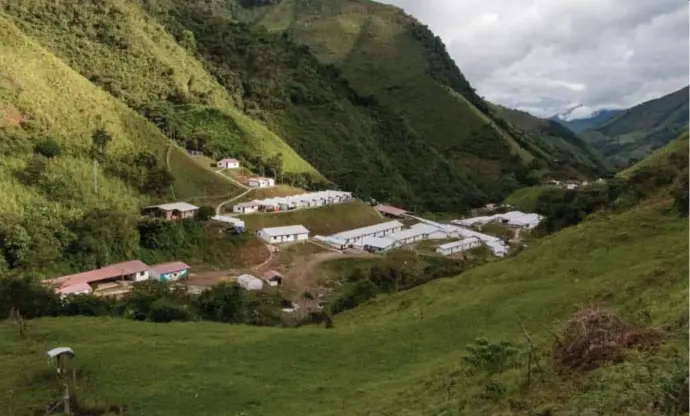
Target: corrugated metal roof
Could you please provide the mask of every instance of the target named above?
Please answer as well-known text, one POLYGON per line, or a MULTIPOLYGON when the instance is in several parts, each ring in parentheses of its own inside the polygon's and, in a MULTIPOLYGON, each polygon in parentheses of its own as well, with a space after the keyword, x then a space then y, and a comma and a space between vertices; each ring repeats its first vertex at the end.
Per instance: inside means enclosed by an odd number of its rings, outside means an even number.
POLYGON ((144 272, 150 270, 149 266, 139 260, 130 261, 119 263, 107 266, 103 268, 71 275, 64 276, 52 279, 46 281, 47 284, 56 285, 61 288, 82 283, 90 283, 121 276, 144 272))
POLYGON ((388 248, 394 245, 395 240, 385 237, 381 238, 377 237, 364 237, 362 241, 362 246, 369 246, 383 249, 388 248))
POLYGON ((166 211, 172 211, 177 210, 183 212, 191 211, 200 209, 196 206, 185 202, 177 202, 173 203, 170 203, 158 205, 150 206, 146 208, 157 208, 166 211))
POLYGON ((67 295, 76 293, 81 292, 86 292, 91 293, 93 290, 88 283, 79 283, 63 287, 57 290, 57 294, 67 295))
POLYGON ((157 264, 151 267, 153 271, 159 274, 165 274, 169 273, 182 271, 190 268, 191 267, 182 262, 176 261, 177 262, 172 262, 157 264))
POLYGON ((233 217, 225 216, 216 216, 212 217, 213 220, 225 223, 232 224, 236 226, 244 227, 245 226, 245 222, 239 219, 233 217))
POLYGON ((481 241, 477 238, 476 237, 472 237, 465 239, 451 242, 441 245, 436 248, 441 249, 451 249, 456 247, 465 245, 470 244, 475 242, 479 242, 481 241))
POLYGON ((346 240, 361 237, 366 235, 389 230, 403 227, 403 224, 397 221, 392 221, 388 222, 374 225, 351 230, 335 234, 332 236, 334 237, 346 240))
POLYGON ((384 213, 391 215, 397 216, 401 216, 407 213, 407 211, 399 208, 387 205, 379 204, 374 207, 375 210, 384 213))
POLYGON ((305 226, 299 225, 292 225, 288 226, 265 228, 261 230, 261 231, 268 235, 272 237, 277 236, 290 235, 305 234, 309 234, 309 230, 304 227, 305 226))

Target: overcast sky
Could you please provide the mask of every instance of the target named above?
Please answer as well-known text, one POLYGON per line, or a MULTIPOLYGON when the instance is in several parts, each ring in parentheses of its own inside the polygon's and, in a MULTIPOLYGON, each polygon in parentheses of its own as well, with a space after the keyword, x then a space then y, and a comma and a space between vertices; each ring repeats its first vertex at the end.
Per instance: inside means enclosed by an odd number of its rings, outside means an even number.
POLYGON ((670 93, 687 85, 689 66, 688 0, 381 0, 401 7, 427 25, 444 40, 449 52, 465 75, 481 95, 494 102, 528 111, 538 116, 549 116, 580 104, 585 106, 576 114, 585 116, 595 109, 628 107, 670 93))

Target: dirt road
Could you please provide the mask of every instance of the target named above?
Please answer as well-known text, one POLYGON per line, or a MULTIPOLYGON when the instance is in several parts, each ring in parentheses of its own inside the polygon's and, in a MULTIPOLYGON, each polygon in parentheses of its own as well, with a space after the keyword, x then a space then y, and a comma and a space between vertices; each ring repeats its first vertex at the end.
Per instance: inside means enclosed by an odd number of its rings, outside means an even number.
POLYGON ((286 282, 294 293, 299 294, 309 291, 313 293, 318 291, 317 283, 318 279, 318 266, 323 263, 339 259, 358 258, 372 258, 377 256, 370 253, 360 252, 340 252, 326 251, 314 255, 306 261, 289 270, 285 275, 286 282))

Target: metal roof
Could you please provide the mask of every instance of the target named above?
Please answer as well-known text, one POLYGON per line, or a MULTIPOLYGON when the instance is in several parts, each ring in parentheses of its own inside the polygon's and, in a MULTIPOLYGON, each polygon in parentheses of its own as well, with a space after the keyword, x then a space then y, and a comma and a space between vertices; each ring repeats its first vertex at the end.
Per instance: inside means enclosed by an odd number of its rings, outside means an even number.
POLYGON ((157 264, 151 267, 153 271, 159 274, 163 274, 181 271, 185 270, 190 268, 190 266, 180 261, 175 261, 177 262, 172 262, 157 264))
POLYGON ((67 347, 58 347, 52 349, 47 352, 47 355, 52 358, 64 354, 68 355, 72 357, 76 355, 75 354, 74 352, 71 348, 67 347))
POLYGON ((98 269, 71 275, 64 276, 53 279, 46 280, 46 283, 62 288, 82 283, 90 283, 117 277, 127 275, 149 271, 150 267, 139 260, 135 260, 126 262, 114 264, 98 269))
POLYGON ((397 216, 401 216, 407 213, 407 211, 399 208, 387 205, 379 204, 374 207, 374 210, 385 213, 391 215, 397 216))
POLYGON ((272 237, 277 236, 289 235, 304 234, 309 234, 309 230, 304 227, 305 226, 299 225, 292 225, 290 226, 275 227, 267 228, 263 228, 261 231, 268 235, 272 237))
POLYGON ((477 238, 475 237, 472 237, 465 239, 451 242, 441 245, 436 248, 441 249, 451 249, 456 247, 461 246, 475 242, 479 242, 481 241, 477 238))
POLYGON ((150 206, 146 208, 157 208, 166 211, 172 211, 177 210, 183 212, 191 211, 200 209, 196 206, 185 202, 177 202, 171 203, 150 206))
POLYGON ((403 224, 398 221, 391 221, 388 222, 360 228, 335 234, 332 236, 334 237, 346 240, 356 238, 375 233, 403 227, 403 224))
POLYGON ((215 216, 211 219, 216 221, 225 223, 232 224, 236 226, 244 227, 245 226, 245 222, 239 219, 233 217, 227 216, 215 216))
POLYGON ((81 292, 87 292, 91 293, 93 290, 91 286, 87 283, 78 283, 62 287, 57 290, 57 294, 66 295, 73 294, 81 292))
POLYGON ((381 238, 368 236, 370 237, 364 237, 362 241, 362 246, 368 246, 385 249, 394 245, 395 240, 385 237, 381 238))

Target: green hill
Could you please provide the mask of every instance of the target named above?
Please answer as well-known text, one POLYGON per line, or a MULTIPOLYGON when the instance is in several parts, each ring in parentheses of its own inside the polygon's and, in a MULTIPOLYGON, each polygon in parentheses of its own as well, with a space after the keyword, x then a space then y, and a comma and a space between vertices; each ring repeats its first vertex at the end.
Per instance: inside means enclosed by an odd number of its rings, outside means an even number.
POLYGON ((605 171, 605 162, 599 153, 588 145, 574 133, 557 122, 552 120, 535 117, 526 112, 495 105, 497 112, 509 122, 526 133, 527 139, 531 139, 531 143, 534 149, 545 157, 551 156, 557 160, 565 161, 568 166, 573 168, 569 171, 564 168, 561 173, 565 178, 572 177, 579 177, 583 173, 594 175, 605 171))
POLYGON ((689 144, 689 138, 688 131, 684 131, 678 138, 672 141, 667 145, 655 151, 638 163, 625 170, 618 173, 618 176, 626 178, 643 169, 658 169, 669 165, 672 160, 677 159, 683 160, 687 163, 688 154, 690 153, 689 144))
POLYGON ((627 165, 632 161, 640 160, 653 151, 662 147, 677 137, 682 131, 687 129, 689 109, 688 104, 688 86, 680 90, 660 98, 646 102, 627 110, 611 119, 582 133, 583 139, 596 149, 600 151, 609 162, 618 167, 627 165))
POLYGON ((573 153, 571 147, 562 148, 558 156, 551 154, 554 146, 544 146, 541 136, 531 137, 508 123, 477 95, 448 54, 442 42, 426 27, 397 8, 368 1, 329 0, 318 2, 306 0, 284 0, 279 2, 244 2, 250 6, 232 12, 242 20, 256 23, 275 33, 282 33, 310 48, 322 62, 336 66, 359 94, 369 95, 404 118, 411 129, 448 159, 455 170, 468 177, 485 193, 494 198, 505 195, 505 190, 514 184, 506 183, 497 190, 497 183, 509 182, 511 172, 517 172, 518 180, 524 180, 525 168, 534 158, 551 170, 568 169, 571 161, 577 172, 580 157, 585 157, 588 166, 597 166, 598 162, 590 159, 580 151, 573 153))
POLYGON ((60 387, 45 359, 46 349, 65 344, 77 351, 78 398, 94 407, 121 405, 137 415, 215 415, 219 414, 280 415, 298 412, 309 415, 348 415, 353 413, 423 415, 572 413, 627 414, 637 411, 644 413, 651 401, 666 409, 682 401, 683 374, 687 374, 687 283, 688 221, 666 210, 666 203, 647 203, 627 212, 595 219, 539 241, 516 257, 482 266, 457 277, 439 280, 406 292, 381 297, 336 317, 335 328, 272 329, 204 323, 152 324, 105 318, 61 318, 30 321, 27 338, 21 340, 14 325, 0 324, 0 360, 5 376, 0 381, 3 414, 29 415, 60 397, 60 387), (610 308, 633 324, 664 328, 668 336, 660 348, 636 352, 630 349, 622 363, 560 373, 552 352, 556 344, 553 334, 562 338, 566 320, 581 307, 595 303, 610 308), (470 373, 467 345, 479 337, 510 343, 519 350, 518 365, 492 374, 470 373), (524 386, 527 348, 521 322, 535 343, 541 372, 535 368, 531 388, 524 386))

